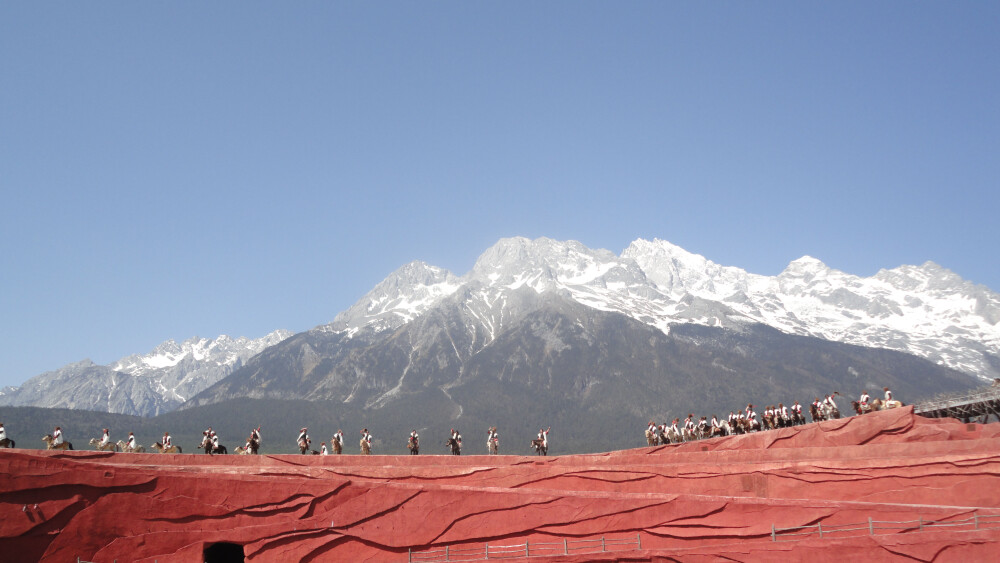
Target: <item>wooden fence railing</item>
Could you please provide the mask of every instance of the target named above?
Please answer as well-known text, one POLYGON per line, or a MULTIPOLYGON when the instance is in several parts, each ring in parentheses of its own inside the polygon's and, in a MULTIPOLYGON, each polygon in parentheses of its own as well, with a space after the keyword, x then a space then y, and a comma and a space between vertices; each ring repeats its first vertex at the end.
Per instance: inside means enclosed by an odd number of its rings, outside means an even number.
POLYGON ((637 533, 634 537, 616 538, 599 537, 594 539, 566 540, 559 542, 528 542, 513 544, 490 544, 476 545, 466 544, 416 551, 411 549, 408 553, 408 561, 412 563, 448 561, 446 562, 493 560, 542 556, 580 554, 614 551, 641 549, 641 536, 637 533))
POLYGON ((940 521, 920 519, 911 521, 877 521, 869 518, 867 522, 858 523, 833 525, 820 523, 813 525, 784 528, 779 528, 772 525, 772 541, 791 541, 795 539, 800 539, 804 536, 817 536, 821 538, 834 536, 843 537, 847 535, 872 535, 891 532, 879 532, 883 530, 892 530, 896 532, 917 531, 946 528, 960 528, 964 531, 1000 527, 1000 514, 988 515, 980 515, 974 512, 973 516, 964 519, 940 521))

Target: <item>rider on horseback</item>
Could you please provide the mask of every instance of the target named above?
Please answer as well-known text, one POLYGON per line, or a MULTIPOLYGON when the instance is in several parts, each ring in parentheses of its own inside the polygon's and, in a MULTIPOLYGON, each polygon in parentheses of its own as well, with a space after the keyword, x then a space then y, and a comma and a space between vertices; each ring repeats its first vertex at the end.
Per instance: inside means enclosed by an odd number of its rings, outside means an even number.
POLYGON ((674 418, 668 432, 669 432, 676 436, 682 436, 678 427, 679 418, 674 418))
POLYGON ((362 440, 368 448, 368 454, 371 451, 372 437, 367 428, 364 428, 361 433, 362 433, 362 440))
POLYGON ((103 435, 99 445, 102 448, 107 447, 110 443, 110 433, 108 428, 103 428, 103 435))
POLYGON ((64 443, 64 439, 62 431, 60 426, 56 426, 52 436, 53 439, 52 442, 53 447, 58 446, 64 443))
POLYGON ((257 454, 259 450, 261 442, 261 427, 259 426, 254 429, 251 432, 248 448, 253 454, 257 454))
POLYGON ((135 450, 137 446, 136 439, 133 432, 129 432, 129 436, 126 444, 127 448, 131 451, 135 450))
POLYGON ((171 441, 171 437, 169 433, 170 432, 165 432, 165 433, 162 439, 162 446, 164 450, 168 450, 172 447, 171 441))
POLYGON ((695 429, 695 424, 693 418, 694 414, 689 414, 687 418, 684 423, 684 429, 685 439, 692 437, 695 429))
POLYGON ((499 438, 497 430, 495 426, 489 428, 488 433, 487 445, 487 449, 489 453, 494 453, 493 447, 494 443, 498 444, 499 438))
POLYGON ((300 433, 297 439, 297 444, 300 450, 308 450, 308 446, 311 441, 307 433, 307 428, 303 427, 300 431, 300 433))
POLYGON ((859 404, 863 410, 869 410, 870 397, 867 391, 868 390, 864 390, 859 398, 859 404))
POLYGON ((839 410, 833 398, 834 394, 828 394, 826 398, 822 403, 827 407, 831 417, 835 418, 839 418, 839 410))
POLYGON ((328 452, 327 447, 325 442, 322 442, 321 445, 320 455, 328 455, 328 452))

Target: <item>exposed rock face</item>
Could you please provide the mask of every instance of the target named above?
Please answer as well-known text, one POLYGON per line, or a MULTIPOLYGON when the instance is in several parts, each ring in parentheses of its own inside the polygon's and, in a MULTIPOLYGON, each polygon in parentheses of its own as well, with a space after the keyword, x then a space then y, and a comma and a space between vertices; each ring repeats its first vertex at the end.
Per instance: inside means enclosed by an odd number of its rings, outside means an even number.
POLYGON ((214 544, 231 543, 251 561, 407 561, 408 554, 438 550, 477 552, 528 543, 532 555, 551 554, 553 561, 664 561, 674 557, 838 561, 858 557, 868 561, 894 560, 902 556, 918 560, 989 560, 1000 544, 1000 518, 982 519, 1000 512, 1000 426, 918 418, 909 407, 874 414, 750 435, 599 454, 544 458, 467 456, 223 456, 0 451, 0 552, 28 560, 204 561, 214 544), (981 524, 919 530, 867 529, 868 517, 876 521, 955 522, 977 514, 981 524), (826 535, 772 537, 772 529, 823 524, 826 535), (836 525, 860 523, 863 530, 835 532, 836 525), (604 544, 610 553, 600 553, 600 538, 619 540, 604 544))
POLYGON ((796 259, 780 276, 761 276, 716 264, 662 241, 636 241, 620 256, 571 241, 503 239, 481 255, 471 271, 460 277, 418 261, 402 267, 330 324, 293 336, 248 360, 244 366, 187 401, 181 408, 188 409, 240 398, 331 401, 378 416, 385 411, 427 411, 432 399, 455 403, 448 416, 465 424, 510 424, 500 405, 518 405, 514 417, 536 421, 574 410, 573 426, 619 424, 597 418, 605 412, 641 420, 682 417, 692 412, 722 415, 746 403, 803 402, 837 391, 851 396, 888 386, 910 400, 973 387, 992 372, 991 354, 1000 353, 1000 331, 994 321, 1000 310, 1000 298, 934 265, 888 271, 868 279, 834 271, 813 258, 796 259))
POLYGON ((188 398, 227 376, 256 354, 290 336, 291 332, 279 330, 257 339, 243 337, 233 338, 223 335, 215 339, 193 338, 180 343, 168 340, 146 354, 129 356, 107 366, 97 365, 88 359, 33 377, 17 388, 7 387, 0 391, 0 405, 64 408, 144 416, 153 416, 175 410, 188 398))

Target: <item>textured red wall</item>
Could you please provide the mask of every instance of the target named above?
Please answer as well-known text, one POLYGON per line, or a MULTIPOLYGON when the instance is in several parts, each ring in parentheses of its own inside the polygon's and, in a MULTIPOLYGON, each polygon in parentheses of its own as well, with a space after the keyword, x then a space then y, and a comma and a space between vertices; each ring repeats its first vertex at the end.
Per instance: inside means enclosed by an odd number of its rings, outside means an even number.
POLYGON ((757 434, 600 454, 542 458, 511 456, 215 456, 0 450, 0 561, 202 561, 205 547, 218 542, 239 543, 249 561, 407 561, 409 551, 484 549, 486 542, 494 546, 552 542, 580 546, 579 539, 641 537, 641 550, 633 543, 605 555, 581 548, 574 554, 548 557, 546 561, 617 561, 717 560, 721 556, 743 561, 778 560, 843 561, 856 556, 866 560, 973 561, 991 560, 1000 550, 1000 518, 976 531, 970 526, 919 531, 852 532, 772 543, 771 529, 822 523, 827 529, 838 524, 878 521, 937 521, 1000 513, 1000 425, 968 425, 952 420, 925 420, 908 408, 757 434))

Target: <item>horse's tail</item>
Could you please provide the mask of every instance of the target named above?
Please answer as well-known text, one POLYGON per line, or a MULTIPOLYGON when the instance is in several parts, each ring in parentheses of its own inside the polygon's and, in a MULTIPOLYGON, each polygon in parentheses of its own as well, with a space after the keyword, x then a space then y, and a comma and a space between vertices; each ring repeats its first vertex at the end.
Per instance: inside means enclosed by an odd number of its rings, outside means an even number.
POLYGON ((68 450, 73 450, 73 446, 71 442, 66 442, 67 446, 68 446, 68 450))
POLYGON ((180 446, 175 446, 177 450, 177 453, 182 453, 182 450, 180 446))

